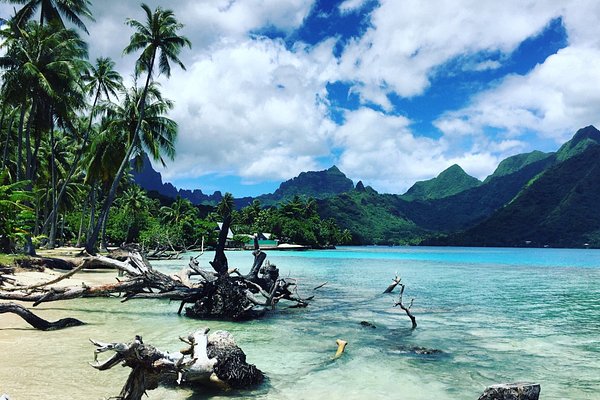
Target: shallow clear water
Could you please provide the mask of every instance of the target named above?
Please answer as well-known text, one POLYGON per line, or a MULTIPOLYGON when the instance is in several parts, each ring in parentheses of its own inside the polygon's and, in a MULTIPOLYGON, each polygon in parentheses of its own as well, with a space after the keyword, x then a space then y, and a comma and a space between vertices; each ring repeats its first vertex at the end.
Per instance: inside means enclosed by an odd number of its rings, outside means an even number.
MULTIPOLYGON (((7 392, 15 399, 53 398, 99 399, 118 394, 129 370, 122 368, 100 373, 87 365, 92 359, 93 348, 86 339, 91 337, 104 341, 127 341, 140 333, 146 342, 168 350, 179 350, 178 337, 202 326, 231 331, 249 359, 269 376, 268 383, 255 391, 219 393, 162 388, 149 393, 151 399, 213 399, 230 398, 287 399, 476 399, 487 385, 500 382, 534 381, 542 384, 542 399, 598 399, 600 391, 600 250, 421 248, 360 247, 332 251, 268 252, 268 260, 278 265, 282 274, 298 278, 302 296, 316 295, 308 309, 281 309, 264 320, 240 323, 193 320, 176 315, 178 303, 143 300, 121 303, 115 299, 83 299, 40 306, 40 315, 50 319, 71 316, 87 321, 89 325, 56 332, 37 332, 16 318, 0 315, 0 393, 7 392), (411 332, 409 318, 393 306, 396 296, 381 294, 397 272, 406 284, 405 299, 415 298, 413 309, 420 327, 411 332), (345 355, 333 362, 337 337, 349 341, 345 355), (417 355, 409 350, 416 346, 442 350, 440 355, 417 355), (360 326, 361 320, 373 323, 376 329, 360 326), (311 289, 327 280, 327 284, 316 292, 311 289)), ((228 252, 230 264, 246 272, 253 261, 251 252, 228 252)), ((171 273, 180 269, 186 260, 153 263, 157 268, 171 273)), ((213 255, 208 252, 200 258, 207 267, 213 255)))

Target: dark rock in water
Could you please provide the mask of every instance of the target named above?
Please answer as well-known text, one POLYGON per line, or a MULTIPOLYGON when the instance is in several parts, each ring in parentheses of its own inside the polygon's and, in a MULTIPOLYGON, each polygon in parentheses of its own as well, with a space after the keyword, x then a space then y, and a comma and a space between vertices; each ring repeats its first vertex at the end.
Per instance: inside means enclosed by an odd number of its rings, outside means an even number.
POLYGON ((487 388, 478 400, 538 400, 541 389, 539 384, 517 382, 519 383, 510 383, 493 385, 487 388))
POLYGON ((375 325, 367 321, 362 321, 361 320, 360 325, 364 327, 369 327, 375 329, 376 327, 375 325))
POLYGON ((443 351, 438 349, 431 349, 423 347, 414 347, 410 350, 415 354, 420 355, 430 355, 443 354, 443 351))
POLYGON ((429 356, 434 355, 441 355, 446 354, 441 350, 437 349, 433 349, 419 346, 402 346, 396 351, 403 354, 421 355, 425 355, 429 356))
POLYGON ((213 370, 219 379, 227 383, 227 385, 233 388, 248 388, 262 383, 265 377, 263 373, 255 365, 246 363, 246 356, 242 349, 238 347, 232 335, 226 331, 216 331, 208 336, 207 354, 209 358, 218 358, 213 370))

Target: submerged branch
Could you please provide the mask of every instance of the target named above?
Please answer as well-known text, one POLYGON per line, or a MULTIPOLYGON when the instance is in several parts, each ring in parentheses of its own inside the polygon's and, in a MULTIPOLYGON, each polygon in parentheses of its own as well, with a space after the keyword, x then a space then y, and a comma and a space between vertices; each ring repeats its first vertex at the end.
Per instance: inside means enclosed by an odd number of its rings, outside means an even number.
POLYGON ((45 331, 62 329, 68 327, 84 325, 84 322, 74 318, 64 318, 54 322, 48 321, 36 315, 21 305, 14 303, 0 303, 0 314, 5 313, 13 313, 19 316, 29 324, 36 329, 45 331))

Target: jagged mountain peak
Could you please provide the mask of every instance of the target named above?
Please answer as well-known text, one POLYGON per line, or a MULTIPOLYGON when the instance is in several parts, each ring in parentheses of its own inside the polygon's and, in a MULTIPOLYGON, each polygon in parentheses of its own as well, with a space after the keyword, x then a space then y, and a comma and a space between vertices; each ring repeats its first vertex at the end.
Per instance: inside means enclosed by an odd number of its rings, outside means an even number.
POLYGON ((352 180, 346 177, 344 173, 340 171, 338 167, 334 165, 326 170, 301 172, 299 175, 280 184, 279 188, 272 194, 264 195, 258 197, 263 203, 268 204, 291 198, 296 195, 302 195, 317 198, 325 198, 354 189, 354 184, 352 180))

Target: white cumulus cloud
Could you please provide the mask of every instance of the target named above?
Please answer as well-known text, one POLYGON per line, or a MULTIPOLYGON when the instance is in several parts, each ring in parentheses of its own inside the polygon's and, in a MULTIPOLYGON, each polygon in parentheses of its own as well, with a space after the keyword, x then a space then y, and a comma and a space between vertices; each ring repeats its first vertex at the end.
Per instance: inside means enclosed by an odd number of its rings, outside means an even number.
POLYGON ((365 102, 374 102, 389 107, 380 95, 392 92, 404 97, 422 95, 430 84, 430 76, 435 68, 456 57, 484 51, 510 52, 524 40, 540 31, 550 20, 558 15, 560 7, 558 2, 548 2, 513 0, 498 2, 484 2, 477 0, 448 1, 392 0, 381 0, 380 5, 372 14, 370 27, 364 35, 347 46, 340 60, 340 77, 344 80, 358 82, 356 90, 361 93, 365 102))
POLYGON ((249 40, 239 43, 222 43, 213 51, 191 65, 187 73, 178 74, 165 84, 165 93, 178 101, 173 116, 180 124, 180 133, 177 148, 178 159, 165 172, 167 177, 192 177, 212 173, 225 173, 239 175, 249 180, 290 178, 302 171, 317 168, 316 157, 329 156, 328 134, 335 125, 327 118, 328 110, 323 82, 324 71, 316 61, 323 52, 320 48, 289 51, 281 41, 263 38, 262 40, 249 40))

